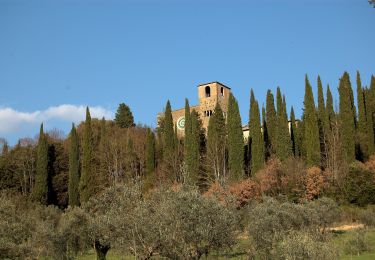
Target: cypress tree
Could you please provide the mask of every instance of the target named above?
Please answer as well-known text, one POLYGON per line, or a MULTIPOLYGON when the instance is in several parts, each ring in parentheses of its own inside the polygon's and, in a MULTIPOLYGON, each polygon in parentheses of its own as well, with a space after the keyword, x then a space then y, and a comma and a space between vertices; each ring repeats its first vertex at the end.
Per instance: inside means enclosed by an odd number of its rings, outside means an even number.
POLYGON ((262 136, 260 116, 259 106, 257 101, 255 99, 252 104, 249 122, 250 133, 252 138, 251 145, 251 171, 252 175, 253 175, 263 167, 264 163, 264 142, 262 136))
POLYGON ((332 128, 332 124, 335 119, 336 114, 335 113, 334 109, 332 93, 331 93, 329 85, 327 85, 327 92, 326 97, 327 95, 326 108, 326 120, 327 120, 326 124, 328 124, 329 128, 327 129, 331 129, 332 128))
POLYGON ((238 180, 242 179, 243 175, 244 167, 244 142, 242 128, 241 119, 238 104, 234 96, 230 94, 228 102, 227 113, 227 117, 228 151, 228 162, 230 178, 232 180, 238 180))
POLYGON ((270 144, 269 139, 268 128, 266 120, 266 111, 264 105, 262 107, 262 127, 263 131, 262 132, 264 147, 264 153, 265 161, 269 158, 270 154, 269 152, 270 150, 270 144))
POLYGON ((358 117, 358 158, 362 160, 369 157, 368 150, 369 138, 367 128, 367 123, 365 105, 365 99, 364 92, 362 87, 360 75, 359 71, 357 71, 357 95, 358 117))
POLYGON ((145 149, 146 163, 146 174, 150 175, 151 174, 154 172, 155 168, 155 138, 154 133, 149 129, 147 130, 146 145, 145 149))
POLYGON ((171 109, 170 101, 168 100, 166 105, 164 117, 163 136, 163 146, 164 144, 163 150, 163 154, 164 160, 169 160, 173 154, 175 149, 174 127, 172 114, 171 109))
POLYGON ((266 120, 268 132, 268 136, 269 142, 267 154, 268 152, 270 155, 274 152, 275 148, 276 137, 277 117, 274 102, 274 97, 270 89, 267 91, 266 104, 266 120))
POLYGON ((288 158, 291 154, 291 148, 289 131, 288 120, 287 118, 285 105, 286 105, 285 99, 283 100, 279 86, 277 89, 277 117, 276 132, 275 137, 276 135, 275 146, 276 154, 279 159, 283 161, 288 158))
POLYGON ((327 131, 329 126, 327 125, 327 121, 326 110, 323 91, 322 83, 319 75, 317 79, 318 91, 318 119, 319 135, 320 143, 321 159, 322 165, 324 165, 326 161, 328 155, 327 148, 327 139, 326 141, 327 135, 327 131))
POLYGON ((306 152, 306 161, 308 166, 320 166, 320 147, 319 134, 318 121, 316 113, 312 88, 309 82, 307 75, 306 74, 305 81, 305 86, 304 109, 304 134, 303 138, 304 144, 304 148, 306 152))
POLYGON ((80 179, 79 172, 79 151, 78 136, 75 127, 73 123, 70 135, 70 140, 69 163, 69 174, 68 187, 69 205, 72 206, 79 206, 79 177, 80 179))
POLYGON ((374 131, 375 133, 374 126, 374 118, 373 116, 375 112, 375 78, 372 74, 371 79, 370 88, 366 93, 365 101, 366 115, 367 129, 369 140, 368 150, 369 156, 373 154, 375 150, 374 143, 374 131))
POLYGON ((185 99, 185 126, 184 130, 185 134, 184 141, 184 161, 188 176, 191 174, 191 168, 193 167, 192 164, 194 164, 191 146, 192 139, 191 134, 192 136, 191 117, 190 108, 189 104, 188 99, 185 99))
POLYGON ((210 118, 207 133, 207 158, 209 161, 209 166, 211 170, 214 180, 219 181, 224 181, 226 177, 226 133, 225 120, 223 116, 222 110, 219 104, 217 103, 213 114, 210 118))
POLYGON ((190 167, 190 173, 189 178, 191 183, 194 184, 198 184, 199 186, 198 180, 199 182, 199 172, 201 164, 201 147, 202 139, 204 139, 204 133, 202 127, 202 123, 200 120, 199 115, 194 109, 191 113, 191 139, 190 154, 192 162, 193 162, 190 167))
POLYGON ((292 152, 295 157, 298 157, 299 155, 299 149, 297 139, 298 138, 297 129, 296 123, 294 109, 292 105, 291 109, 290 118, 291 123, 290 128, 290 136, 292 147, 292 152))
POLYGON ((47 205, 49 201, 49 184, 50 178, 49 180, 48 165, 48 145, 47 138, 44 133, 43 124, 41 124, 39 137, 37 151, 36 174, 35 179, 35 183, 34 187, 32 191, 32 200, 39 202, 44 205, 47 205))
POLYGON ((86 111, 86 120, 84 125, 83 138, 82 162, 81 176, 79 185, 80 195, 80 202, 83 203, 87 202, 94 193, 95 191, 95 184, 94 180, 95 176, 93 170, 92 161, 93 163, 93 140, 91 122, 91 118, 89 109, 87 106, 86 111))
POLYGON ((134 118, 132 113, 129 107, 124 103, 120 103, 116 113, 115 116, 115 123, 121 128, 127 128, 135 126, 134 122, 134 118))
POLYGON ((339 116, 341 124, 341 131, 340 129, 344 157, 348 163, 353 162, 355 159, 355 112, 353 108, 351 83, 350 82, 349 73, 345 72, 340 80, 339 87, 339 95, 340 101, 339 108, 340 108, 339 112, 339 116))

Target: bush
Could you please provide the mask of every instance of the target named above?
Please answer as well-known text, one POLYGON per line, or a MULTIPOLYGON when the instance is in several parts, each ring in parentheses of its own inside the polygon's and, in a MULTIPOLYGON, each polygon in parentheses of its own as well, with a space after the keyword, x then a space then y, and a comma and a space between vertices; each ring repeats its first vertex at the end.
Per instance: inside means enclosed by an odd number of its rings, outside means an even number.
POLYGON ((347 202, 361 206, 365 206, 369 204, 375 204, 375 187, 374 176, 373 172, 368 170, 360 163, 355 163, 350 166, 349 171, 344 180, 344 191, 345 197, 347 202))
POLYGON ((368 208, 363 210, 359 215, 359 218, 361 222, 362 223, 367 227, 375 227, 375 208, 373 205, 372 207, 368 207, 368 208))
POLYGON ((303 259, 320 260, 324 260, 337 259, 338 253, 336 249, 332 247, 332 245, 328 243, 321 238, 319 234, 309 232, 301 231, 292 231, 283 238, 281 242, 277 246, 276 252, 280 259, 303 259))
POLYGON ((160 254, 166 257, 176 259, 188 258, 191 259, 199 259, 202 255, 206 255, 213 250, 224 249, 229 248, 235 244, 236 240, 236 234, 237 220, 232 208, 227 207, 213 198, 206 198, 201 196, 197 190, 187 190, 183 188, 176 191, 169 190, 157 192, 151 196, 150 204, 155 210, 155 215, 154 224, 159 225, 160 241, 160 254))
POLYGON ((354 237, 345 242, 345 247, 344 249, 346 254, 353 255, 358 255, 369 250, 369 243, 366 237, 366 231, 364 230, 358 230, 354 232, 354 237))

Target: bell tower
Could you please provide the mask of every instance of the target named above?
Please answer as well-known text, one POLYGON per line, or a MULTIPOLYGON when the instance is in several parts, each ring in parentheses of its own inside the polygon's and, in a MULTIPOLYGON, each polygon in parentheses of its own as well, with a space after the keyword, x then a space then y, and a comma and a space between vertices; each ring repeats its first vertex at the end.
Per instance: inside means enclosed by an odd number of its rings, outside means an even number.
POLYGON ((203 123, 203 127, 207 129, 209 121, 209 118, 214 114, 215 107, 218 102, 223 112, 224 117, 226 118, 228 101, 230 92, 231 92, 230 88, 219 82, 212 82, 210 83, 202 84, 198 86, 199 110, 200 117, 203 123))

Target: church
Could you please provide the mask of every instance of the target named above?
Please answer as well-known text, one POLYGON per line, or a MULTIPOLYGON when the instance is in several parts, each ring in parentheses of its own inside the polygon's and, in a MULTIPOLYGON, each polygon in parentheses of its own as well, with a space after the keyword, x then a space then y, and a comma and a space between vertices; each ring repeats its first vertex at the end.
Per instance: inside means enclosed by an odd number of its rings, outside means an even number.
MULTIPOLYGON (((226 119, 227 113, 227 109, 229 96, 231 92, 231 88, 219 82, 218 81, 197 85, 199 105, 191 106, 190 107, 191 112, 194 109, 199 115, 202 122, 203 128, 207 130, 208 126, 210 117, 213 115, 216 104, 219 104, 223 112, 223 115, 226 119)), ((174 125, 177 126, 177 132, 178 136, 182 137, 184 136, 185 116, 185 108, 180 108, 182 109, 173 110, 172 114, 174 125)), ((243 127, 244 138, 247 139, 249 134, 249 129, 247 125, 243 127)), ((163 113, 158 113, 158 123, 163 114, 163 113)))

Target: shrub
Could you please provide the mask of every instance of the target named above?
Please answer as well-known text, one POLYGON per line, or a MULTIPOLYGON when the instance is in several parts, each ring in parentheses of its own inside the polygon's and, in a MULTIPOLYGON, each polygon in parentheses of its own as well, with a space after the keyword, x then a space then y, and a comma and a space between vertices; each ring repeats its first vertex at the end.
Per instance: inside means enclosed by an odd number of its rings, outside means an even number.
POLYGON ((283 238, 281 242, 277 246, 276 252, 280 259, 303 259, 320 260, 324 260, 337 259, 338 253, 336 249, 330 244, 325 241, 318 234, 309 232, 301 231, 292 231, 283 238))
POLYGON ((350 166, 349 173, 345 176, 344 187, 344 192, 347 202, 361 206, 365 206, 366 205, 375 203, 375 190, 374 175, 372 172, 365 168, 363 164, 359 163, 355 163, 350 166))
POLYGON ((325 179, 323 171, 320 168, 316 167, 312 167, 307 170, 305 179, 306 195, 306 199, 309 200, 317 199, 321 194, 323 190, 325 183, 325 179))
POLYGON ((353 234, 353 238, 352 238, 347 241, 346 241, 344 249, 345 253, 351 255, 358 255, 369 250, 369 243, 366 237, 366 231, 364 230, 357 230, 356 232, 355 230, 353 234))

